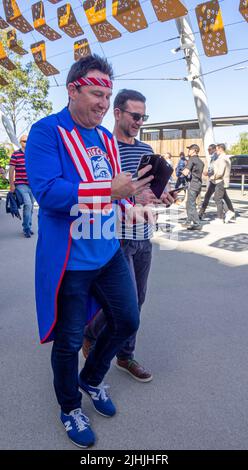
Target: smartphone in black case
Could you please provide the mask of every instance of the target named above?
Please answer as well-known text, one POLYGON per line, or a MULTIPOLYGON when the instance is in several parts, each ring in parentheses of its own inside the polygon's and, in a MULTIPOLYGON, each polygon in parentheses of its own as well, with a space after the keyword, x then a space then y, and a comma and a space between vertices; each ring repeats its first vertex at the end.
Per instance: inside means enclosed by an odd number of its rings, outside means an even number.
POLYGON ((142 179, 153 174, 154 178, 150 183, 150 188, 158 199, 163 192, 173 172, 173 168, 168 163, 161 155, 157 154, 145 154, 141 156, 141 158, 137 169, 137 173, 141 169, 150 164, 152 167, 150 171, 143 176, 138 179, 142 179))
POLYGON ((173 196, 182 191, 186 191, 188 189, 188 185, 184 185, 186 186, 182 186, 176 189, 175 188, 169 191, 169 194, 173 196))

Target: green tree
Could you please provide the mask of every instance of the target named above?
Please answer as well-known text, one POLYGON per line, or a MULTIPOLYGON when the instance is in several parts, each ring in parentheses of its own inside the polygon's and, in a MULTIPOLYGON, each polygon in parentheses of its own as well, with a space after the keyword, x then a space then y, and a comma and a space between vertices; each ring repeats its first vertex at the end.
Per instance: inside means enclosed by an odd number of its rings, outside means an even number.
POLYGON ((241 133, 239 137, 239 141, 235 144, 232 145, 230 149, 230 153, 235 155, 242 154, 248 154, 248 132, 243 132, 245 133, 241 133))
POLYGON ((8 163, 9 163, 9 158, 10 160, 9 154, 7 150, 4 146, 0 145, 0 167, 1 167, 5 169, 8 163))
POLYGON ((7 189, 9 186, 9 182, 5 175, 5 171, 6 167, 9 163, 9 153, 7 149, 4 146, 0 145, 0 189, 7 189))
MULTIPOLYGON (((17 56, 10 51, 9 50, 8 55, 10 59, 15 65, 16 69, 12 71, 6 71, 4 75, 9 84, 6 86, 0 86, 0 101, 6 115, 12 123, 15 133, 19 135, 24 132, 40 117, 47 115, 52 112, 52 103, 48 100, 49 84, 49 80, 44 76, 35 63, 31 62, 24 64, 21 61, 20 56, 17 56)), ((3 41, 5 48, 6 46, 6 39, 0 37, 3 41)))

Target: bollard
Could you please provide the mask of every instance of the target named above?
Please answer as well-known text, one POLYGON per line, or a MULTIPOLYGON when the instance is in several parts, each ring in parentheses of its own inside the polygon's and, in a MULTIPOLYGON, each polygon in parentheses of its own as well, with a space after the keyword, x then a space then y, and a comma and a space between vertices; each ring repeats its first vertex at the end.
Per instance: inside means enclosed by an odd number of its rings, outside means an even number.
POLYGON ((241 176, 241 195, 244 196, 244 188, 245 180, 245 176, 243 173, 241 176))

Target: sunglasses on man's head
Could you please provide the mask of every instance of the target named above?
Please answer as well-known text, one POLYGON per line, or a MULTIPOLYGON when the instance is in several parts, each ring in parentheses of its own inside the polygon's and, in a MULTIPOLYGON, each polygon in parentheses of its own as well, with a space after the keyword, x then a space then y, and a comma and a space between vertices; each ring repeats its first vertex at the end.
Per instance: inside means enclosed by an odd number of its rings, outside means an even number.
POLYGON ((144 122, 148 120, 149 116, 149 115, 144 114, 144 115, 139 114, 141 113, 131 112, 120 108, 122 112, 125 112, 131 115, 134 121, 137 122, 142 119, 144 122))

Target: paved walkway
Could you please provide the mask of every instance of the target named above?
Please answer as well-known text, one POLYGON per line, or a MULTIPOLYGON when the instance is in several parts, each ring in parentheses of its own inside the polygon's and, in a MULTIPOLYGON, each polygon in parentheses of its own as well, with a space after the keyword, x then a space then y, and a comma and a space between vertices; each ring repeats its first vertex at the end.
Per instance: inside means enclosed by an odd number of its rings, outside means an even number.
MULTIPOLYGON (((248 233, 247 202, 245 198, 237 204, 243 216, 235 223, 223 227, 223 232, 216 232, 210 222, 204 227, 204 237, 179 230, 180 239, 175 249, 159 249, 175 242, 166 240, 163 233, 158 232, 154 240, 154 254, 146 301, 143 311, 136 352, 138 359, 153 371, 153 382, 145 384, 134 381, 131 377, 112 366, 105 380, 111 385, 111 395, 119 411, 114 418, 108 419, 96 414, 87 398, 83 402, 84 411, 89 417, 98 438, 94 449, 101 450, 123 449, 162 450, 185 449, 248 449, 248 379, 247 368, 248 358, 247 335, 248 328, 247 299, 248 266, 242 262, 242 256, 247 258, 247 244, 239 235, 248 233), (229 240, 227 244, 216 247, 223 238, 229 240), (226 260, 224 255, 230 254, 230 259, 226 260), (235 258, 242 255, 237 264, 235 258)), ((77 449, 69 441, 59 421, 59 412, 53 391, 50 358, 51 344, 39 346, 34 299, 34 261, 36 236, 26 240, 22 235, 20 221, 5 214, 3 203, 0 207, 0 244, 1 332, 0 351, 1 373, 0 415, 1 419, 0 436, 0 449, 77 449)), ((84 360, 80 357, 81 366, 84 360)))
POLYGON ((238 215, 235 222, 231 221, 227 224, 215 225, 216 211, 215 201, 211 201, 204 218, 202 230, 190 232, 182 228, 181 223, 186 218, 186 212, 183 208, 168 210, 166 215, 161 214, 159 217, 159 229, 155 236, 154 241, 159 244, 161 250, 171 250, 175 249, 182 252, 195 253, 213 258, 224 264, 232 266, 240 266, 248 264, 248 194, 242 196, 240 190, 227 190, 230 196, 238 215), (168 217, 171 217, 171 222, 168 217))

